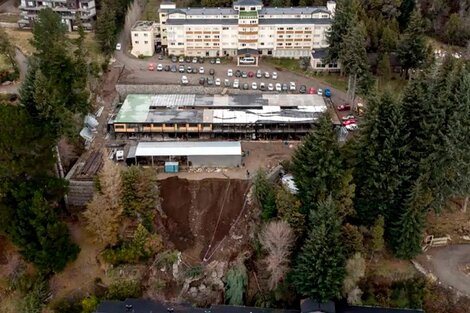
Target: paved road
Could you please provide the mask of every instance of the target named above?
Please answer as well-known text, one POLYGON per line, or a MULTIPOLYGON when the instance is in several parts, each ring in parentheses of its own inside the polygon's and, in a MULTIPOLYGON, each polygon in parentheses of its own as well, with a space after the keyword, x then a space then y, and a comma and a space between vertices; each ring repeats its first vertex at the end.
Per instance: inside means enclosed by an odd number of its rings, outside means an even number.
POLYGON ((431 249, 427 254, 431 257, 429 261, 433 270, 433 272, 441 282, 458 290, 470 296, 470 274, 465 274, 462 270, 462 268, 470 264, 470 244, 463 244, 431 249))

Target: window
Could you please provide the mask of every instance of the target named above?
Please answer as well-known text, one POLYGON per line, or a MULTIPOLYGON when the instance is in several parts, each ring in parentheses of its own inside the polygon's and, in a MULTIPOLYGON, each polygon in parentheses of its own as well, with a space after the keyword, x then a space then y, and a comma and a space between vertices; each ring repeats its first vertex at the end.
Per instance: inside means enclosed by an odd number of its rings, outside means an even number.
POLYGON ((229 27, 222 27, 222 30, 229 30, 229 27))
POLYGON ((321 63, 322 62, 320 62, 316 64, 316 67, 319 68, 325 68, 326 65, 321 63))
POLYGON ((148 37, 148 34, 146 33, 144 33, 144 37, 148 37))
POLYGON ((178 42, 178 46, 181 46, 185 44, 181 42, 178 42))
POLYGON ((287 30, 293 30, 293 27, 287 27, 287 30))
POLYGON ((144 41, 145 44, 148 44, 148 41, 144 41))
POLYGON ((264 44, 264 42, 261 42, 260 45, 263 46, 264 44))
POLYGON ((138 33, 134 33, 134 37, 138 37, 138 33))
POLYGON ((250 9, 251 11, 255 11, 256 9, 256 7, 251 7, 250 9))
POLYGON ((206 39, 211 37, 209 36, 211 35, 205 35, 204 38, 206 38, 206 39))
POLYGON ((139 41, 136 41, 133 43, 138 44, 139 44, 139 41))

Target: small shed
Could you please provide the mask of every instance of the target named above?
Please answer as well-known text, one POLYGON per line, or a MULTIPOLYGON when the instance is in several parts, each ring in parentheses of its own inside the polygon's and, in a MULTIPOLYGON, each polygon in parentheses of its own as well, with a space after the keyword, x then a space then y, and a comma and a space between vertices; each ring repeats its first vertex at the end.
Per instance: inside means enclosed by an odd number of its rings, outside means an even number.
POLYGON ((237 141, 196 142, 182 141, 172 141, 170 142, 139 142, 136 149, 135 156, 138 163, 145 163, 155 165, 170 161, 174 161, 194 167, 237 167, 241 165, 242 155, 241 143, 237 141))

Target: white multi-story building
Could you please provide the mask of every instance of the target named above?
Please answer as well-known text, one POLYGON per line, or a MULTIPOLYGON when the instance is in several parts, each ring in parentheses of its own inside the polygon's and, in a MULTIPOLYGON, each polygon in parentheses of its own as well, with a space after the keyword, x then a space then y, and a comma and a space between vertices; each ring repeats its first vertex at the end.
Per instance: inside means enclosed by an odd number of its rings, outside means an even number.
POLYGON ((142 56, 152 56, 155 52, 156 45, 160 43, 160 28, 158 22, 148 21, 137 21, 132 28, 131 31, 132 49, 130 53, 137 57, 142 56))
POLYGON ((290 7, 282 8, 264 7, 261 0, 237 0, 231 8, 177 8, 173 2, 166 0, 161 3, 159 13, 162 44, 168 51, 169 55, 206 56, 210 57, 223 56, 257 57, 261 55, 267 55, 275 57, 284 57, 297 58, 310 55, 313 50, 327 47, 326 32, 332 21, 336 5, 335 1, 328 1, 327 6, 315 7, 290 7))
POLYGON ((83 27, 87 30, 91 30, 96 14, 95 0, 21 0, 19 7, 20 11, 20 17, 18 24, 20 28, 32 28, 32 23, 41 9, 50 8, 61 16, 62 22, 66 25, 68 30, 71 31, 76 29, 75 21, 77 13, 80 16, 83 27))

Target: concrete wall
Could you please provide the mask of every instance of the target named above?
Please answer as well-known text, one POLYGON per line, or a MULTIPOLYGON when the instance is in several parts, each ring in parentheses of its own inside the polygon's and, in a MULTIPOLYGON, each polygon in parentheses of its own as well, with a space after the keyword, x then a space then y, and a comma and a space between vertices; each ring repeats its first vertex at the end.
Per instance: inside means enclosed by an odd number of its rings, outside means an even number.
POLYGON ((231 155, 225 156, 188 156, 188 161, 192 163, 190 164, 195 167, 236 167, 241 165, 241 156, 231 155))

